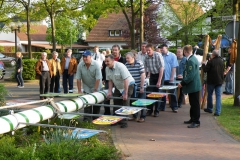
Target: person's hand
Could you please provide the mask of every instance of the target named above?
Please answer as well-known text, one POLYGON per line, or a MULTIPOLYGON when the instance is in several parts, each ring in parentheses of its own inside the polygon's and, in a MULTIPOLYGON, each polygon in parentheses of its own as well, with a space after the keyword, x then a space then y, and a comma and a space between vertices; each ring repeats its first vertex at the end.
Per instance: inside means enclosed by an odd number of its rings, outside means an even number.
POLYGON ((206 64, 207 62, 206 61, 202 61, 201 64, 206 64))
POLYGON ((224 74, 225 75, 228 73, 225 71, 224 74))
POLYGON ((182 88, 182 86, 180 82, 178 85, 179 88, 182 88))
POLYGON ((128 99, 128 95, 125 93, 123 95, 122 94, 123 100, 127 100, 128 99))
POLYGON ((18 69, 17 71, 19 74, 20 70, 20 69, 18 69))
POLYGON ((144 93, 144 88, 140 88, 140 93, 144 93))
POLYGON ((70 77, 71 76, 75 73, 70 73, 70 77))
POLYGON ((158 88, 161 86, 161 82, 158 82, 156 85, 157 89, 158 88))
POLYGON ((112 93, 108 93, 106 97, 108 98, 106 99, 111 99, 109 97, 113 96, 112 95, 112 93))
POLYGON ((102 84, 105 85, 105 80, 104 81, 103 79, 102 84))
POLYGON ((170 78, 169 82, 174 82, 174 78, 170 78))
POLYGON ((182 79, 183 77, 180 73, 177 77, 177 78, 182 79))

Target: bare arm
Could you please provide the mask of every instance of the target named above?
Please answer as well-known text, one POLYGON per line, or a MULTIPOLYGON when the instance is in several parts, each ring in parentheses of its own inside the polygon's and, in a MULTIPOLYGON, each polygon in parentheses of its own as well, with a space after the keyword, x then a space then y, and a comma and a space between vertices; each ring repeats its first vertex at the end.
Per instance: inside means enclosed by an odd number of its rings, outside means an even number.
POLYGON ((176 68, 174 68, 176 67, 172 68, 171 73, 170 81, 173 81, 174 79, 174 77, 176 73, 176 68))
POLYGON ((145 77, 145 73, 142 73, 141 76, 140 91, 140 93, 143 93, 144 92, 144 88, 142 87, 144 87, 145 77))
POLYGON ((128 79, 124 79, 124 89, 123 100, 127 100, 128 96, 128 91, 129 83, 128 79))
POLYGON ((112 96, 112 92, 113 84, 112 80, 109 80, 108 83, 109 87, 108 85, 108 92, 107 97, 112 96))
POLYGON ((77 83, 78 93, 82 93, 81 86, 81 79, 77 79, 77 83))
POLYGON ((100 79, 98 79, 95 81, 94 90, 94 91, 98 91, 99 83, 100 83, 100 79))
POLYGON ((163 75, 164 68, 162 67, 160 67, 159 72, 158 82, 157 82, 156 86, 159 88, 161 86, 161 82, 163 75))

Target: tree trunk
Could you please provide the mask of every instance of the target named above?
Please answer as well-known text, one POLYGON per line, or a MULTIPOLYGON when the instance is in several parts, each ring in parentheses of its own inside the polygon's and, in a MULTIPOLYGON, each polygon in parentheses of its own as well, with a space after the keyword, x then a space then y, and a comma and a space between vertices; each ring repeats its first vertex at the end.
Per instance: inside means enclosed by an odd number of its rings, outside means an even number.
POLYGON ((131 49, 135 49, 135 18, 136 17, 132 16, 132 24, 130 32, 131 36, 131 49))
POLYGON ((140 8, 141 6, 140 11, 140 37, 139 46, 139 50, 140 50, 142 43, 144 40, 144 20, 143 22, 144 18, 144 0, 140 0, 140 8))
POLYGON ((27 16, 26 14, 27 20, 27 32, 28 46, 27 47, 29 59, 32 59, 31 41, 30 28, 30 21, 29 10, 30 0, 28 0, 28 5, 26 7, 26 12, 27 16))
POLYGON ((52 36, 52 47, 53 51, 56 51, 56 46, 55 31, 55 19, 53 11, 53 8, 51 8, 51 12, 50 16, 51 22, 52 36))

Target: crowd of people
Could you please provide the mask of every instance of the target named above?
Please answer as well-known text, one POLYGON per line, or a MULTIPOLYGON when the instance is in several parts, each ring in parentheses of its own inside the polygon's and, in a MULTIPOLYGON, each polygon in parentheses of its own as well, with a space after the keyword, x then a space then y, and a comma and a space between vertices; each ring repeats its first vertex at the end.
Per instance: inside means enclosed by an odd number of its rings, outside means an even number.
MULTIPOLYGON (((108 49, 101 53, 98 46, 94 47, 93 53, 87 50, 82 53, 82 58, 79 63, 72 55, 72 50, 67 50, 65 56, 60 60, 56 51, 52 51, 52 58, 48 61, 46 52, 41 52, 41 57, 37 62, 35 67, 36 73, 39 78, 40 95, 49 93, 60 93, 60 77, 62 76, 63 93, 73 93, 74 79, 74 75, 76 75, 78 93, 84 93, 88 94, 99 91, 102 89, 108 90, 107 97, 123 97, 120 99, 113 99, 113 104, 121 106, 131 106, 130 97, 137 98, 146 98, 146 92, 165 92, 158 89, 164 85, 177 85, 180 90, 177 96, 176 90, 170 90, 169 103, 173 113, 178 113, 178 109, 181 108, 185 94, 188 94, 190 106, 190 119, 183 123, 190 124, 187 128, 196 128, 200 126, 200 102, 199 95, 202 88, 199 69, 199 62, 193 53, 193 49, 191 45, 187 45, 182 48, 177 48, 176 54, 169 51, 167 45, 163 44, 155 50, 155 46, 144 41, 141 46, 141 51, 137 52, 133 50, 126 53, 125 57, 120 54, 120 47, 113 44, 112 49, 108 49), (149 79, 149 87, 146 83, 146 79, 149 79), (177 79, 180 83, 176 84, 177 79)), ((210 59, 202 62, 202 68, 207 74, 207 89, 208 93, 207 100, 207 107, 203 110, 209 113, 213 113, 213 103, 212 96, 214 90, 216 95, 216 107, 214 115, 219 116, 221 112, 221 89, 224 82, 224 76, 226 76, 226 81, 225 94, 233 94, 233 68, 228 58, 226 68, 223 61, 219 54, 219 50, 214 50, 210 59)), ((160 111, 165 111, 167 96, 162 96, 161 101, 158 101, 154 104, 147 106, 148 110, 141 110, 140 118, 138 120, 138 114, 134 114, 132 120, 142 123, 146 121, 146 116, 158 117, 160 111)), ((19 88, 24 88, 24 83, 22 77, 22 73, 23 69, 22 65, 21 52, 16 52, 17 57, 16 78, 19 88)), ((104 115, 116 115, 115 112, 118 108, 114 107, 112 111, 108 105, 110 104, 110 98, 104 102, 104 115)), ((100 106, 89 106, 84 108, 84 113, 100 114, 100 106)), ((121 128, 127 127, 127 121, 121 121, 121 128)), ((97 117, 84 116, 84 120, 88 121, 97 117)), ((40 96, 40 99, 44 99, 47 97, 40 96)), ((231 48, 228 53, 231 54, 231 48)))

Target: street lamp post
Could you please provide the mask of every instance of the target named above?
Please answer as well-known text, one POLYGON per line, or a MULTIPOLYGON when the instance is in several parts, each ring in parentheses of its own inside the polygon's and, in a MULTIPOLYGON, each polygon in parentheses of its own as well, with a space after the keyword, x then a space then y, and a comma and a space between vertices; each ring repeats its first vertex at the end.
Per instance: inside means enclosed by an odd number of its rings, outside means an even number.
POLYGON ((17 52, 17 32, 21 33, 20 32, 20 28, 21 28, 20 24, 16 25, 13 23, 11 25, 11 31, 13 32, 14 30, 15 36, 15 52, 17 52))

